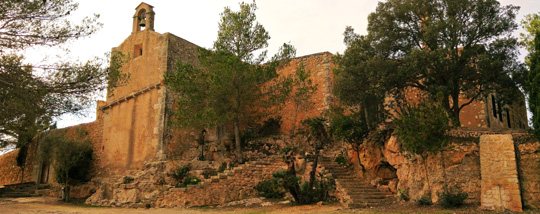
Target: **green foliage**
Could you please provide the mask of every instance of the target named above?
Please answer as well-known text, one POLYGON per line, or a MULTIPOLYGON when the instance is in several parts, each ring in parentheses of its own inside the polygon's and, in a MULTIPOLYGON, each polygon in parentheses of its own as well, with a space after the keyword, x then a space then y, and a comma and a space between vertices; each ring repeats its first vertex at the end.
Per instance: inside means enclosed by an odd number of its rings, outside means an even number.
POLYGON ((272 178, 267 180, 262 181, 255 186, 255 188, 258 192, 260 196, 267 198, 278 199, 283 198, 286 192, 283 186, 280 182, 280 180, 276 178, 272 178))
POLYGON ((272 179, 276 180, 276 184, 281 184, 283 188, 291 193, 295 198, 295 202, 299 204, 310 204, 315 203, 321 201, 329 201, 330 199, 328 192, 335 188, 335 184, 332 179, 327 178, 320 175, 320 179, 316 179, 312 185, 308 182, 303 182, 296 175, 286 171, 282 170, 274 172, 272 179))
POLYGON ((526 77, 526 82, 524 86, 525 91, 528 95, 528 99, 529 109, 532 114, 532 120, 533 130, 536 136, 540 138, 540 14, 530 14, 524 19, 522 23, 527 33, 522 34, 522 42, 528 50, 529 54, 526 59, 528 67, 529 68, 526 77))
POLYGON ((312 142, 314 147, 313 148, 317 151, 321 149, 325 146, 331 144, 332 140, 329 134, 327 125, 325 119, 321 117, 315 117, 313 118, 309 118, 302 121, 302 123, 306 129, 307 132, 308 140, 312 142))
POLYGON ((90 170, 93 158, 93 151, 92 146, 88 140, 76 141, 78 140, 71 140, 64 137, 62 132, 57 133, 49 133, 44 136, 40 143, 39 154, 41 160, 51 162, 49 163, 54 163, 56 178, 59 183, 69 184, 69 182, 73 180, 81 182, 86 182, 90 180, 90 170))
POLYGON ((407 90, 413 88, 424 93, 434 101, 440 92, 443 98, 437 100, 452 119, 453 125, 459 126, 459 114, 464 107, 495 91, 509 103, 518 94, 524 69, 518 60, 517 41, 511 34, 517 27, 515 20, 518 9, 515 5, 503 6, 496 0, 482 1, 464 1, 388 0, 378 4, 376 11, 369 16, 368 35, 364 36, 356 35, 350 27, 345 32, 347 49, 342 57, 338 58, 339 66, 336 78, 336 94, 344 103, 362 106, 379 106, 388 94, 396 100, 388 103, 392 109, 401 104, 407 90), (366 105, 366 100, 372 98, 375 105, 366 105), (462 103, 459 98, 469 98, 462 103))
POLYGON ((405 151, 425 157, 429 153, 435 153, 440 151, 445 148, 448 142, 446 134, 450 127, 449 124, 449 120, 446 112, 439 104, 425 101, 420 103, 418 106, 410 106, 403 108, 400 114, 400 117, 394 121, 395 125, 395 132, 401 144, 401 148, 405 151))
POLYGON ((201 181, 200 179, 196 177, 191 175, 187 175, 187 176, 183 178, 182 182, 177 184, 176 186, 179 187, 185 187, 189 185, 197 185, 201 181))
POLYGON ((329 129, 332 134, 333 138, 337 140, 342 140, 350 144, 356 149, 363 141, 368 135, 370 131, 363 117, 357 114, 346 115, 341 111, 335 111, 331 116, 331 121, 329 129))
POLYGON ((103 62, 97 58, 84 62, 68 61, 35 65, 23 63, 24 56, 17 54, 28 48, 43 46, 55 47, 70 41, 91 35, 101 26, 97 21, 98 15, 84 18, 79 24, 73 22, 69 15, 77 10, 79 4, 71 0, 50 0, 48 1, 2 1, 3 8, 0 12, 0 78, 0 133, 0 146, 7 144, 15 144, 21 148, 40 132, 53 128, 52 119, 65 113, 76 113, 88 106, 95 103, 95 92, 102 90, 106 87, 108 69, 103 69, 103 62))
POLYGON ((468 198, 468 194, 466 192, 462 192, 460 189, 454 188, 454 189, 450 191, 444 191, 439 194, 440 201, 439 203, 445 208, 455 208, 459 207, 463 205, 465 200, 468 198))
POLYGON ((405 201, 409 201, 410 199, 409 193, 408 190, 404 189, 399 189, 398 192, 398 196, 400 200, 405 201))
POLYGON ((335 158, 335 162, 340 165, 343 166, 347 166, 349 164, 347 158, 341 153, 335 158))
POLYGON ((283 63, 295 53, 291 45, 286 45, 272 58, 271 62, 265 63, 267 42, 270 37, 262 25, 257 22, 255 13, 256 5, 252 4, 240 3, 240 11, 233 11, 227 7, 221 15, 221 19, 219 24, 218 37, 214 44, 214 50, 199 50, 200 67, 183 64, 179 64, 175 72, 168 72, 166 82, 177 95, 176 99, 178 108, 175 114, 175 122, 182 126, 202 128, 218 125, 232 124, 234 128, 236 154, 238 159, 242 160, 240 127, 244 124, 251 124, 263 112, 259 110, 268 108, 261 107, 266 96, 261 89, 260 84, 267 81, 276 75, 275 71, 276 67, 283 63), (256 52, 261 54, 255 56, 256 52))
POLYGON ((416 205, 423 206, 429 206, 433 204, 430 196, 426 195, 423 196, 419 199, 418 199, 416 203, 418 204, 416 205))
POLYGON ((178 182, 182 182, 187 176, 190 170, 191 170, 191 166, 188 164, 189 165, 184 165, 179 167, 171 172, 170 175, 172 177, 178 182))
POLYGON ((124 176, 123 179, 123 184, 129 184, 133 182, 134 180, 134 178, 130 176, 124 176))

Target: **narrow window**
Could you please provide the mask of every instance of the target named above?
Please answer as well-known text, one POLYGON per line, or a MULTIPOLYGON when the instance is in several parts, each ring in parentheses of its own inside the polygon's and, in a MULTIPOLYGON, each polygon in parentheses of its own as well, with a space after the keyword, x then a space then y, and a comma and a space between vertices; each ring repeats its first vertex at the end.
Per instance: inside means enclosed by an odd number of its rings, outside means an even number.
POLYGON ((497 106, 499 119, 502 123, 503 120, 502 115, 503 112, 501 111, 503 111, 501 107, 501 102, 499 102, 501 101, 497 102, 497 106))
POLYGON ((491 98, 492 108, 493 115, 496 119, 497 116, 496 103, 494 95, 491 95, 491 98))
POLYGON ((143 49, 141 44, 137 44, 139 45, 135 45, 134 48, 134 58, 141 56, 142 56, 143 52, 143 49))

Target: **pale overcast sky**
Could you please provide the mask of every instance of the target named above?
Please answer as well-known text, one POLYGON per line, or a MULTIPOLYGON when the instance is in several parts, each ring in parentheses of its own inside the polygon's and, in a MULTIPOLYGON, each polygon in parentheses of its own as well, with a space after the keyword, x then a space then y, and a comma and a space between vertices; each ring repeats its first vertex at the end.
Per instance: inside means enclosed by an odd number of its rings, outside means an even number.
MULTIPOLYGON (((257 19, 271 35, 269 51, 272 55, 282 43, 289 42, 297 48, 297 56, 326 51, 334 53, 343 51, 345 47, 342 41, 342 34, 346 26, 353 26, 357 32, 362 34, 366 33, 368 15, 375 10, 378 0, 258 0, 257 19)), ((155 15, 155 31, 162 33, 169 32, 203 47, 211 47, 216 37, 219 18, 224 6, 229 6, 236 10, 240 1, 231 0, 147 0, 145 2, 154 6, 155 15)), ((100 21, 104 26, 91 37, 72 42, 64 47, 72 51, 68 58, 84 60, 96 57, 101 57, 113 47, 117 46, 131 34, 132 19, 135 7, 142 2, 138 0, 79 0, 79 10, 73 14, 75 19, 95 13, 100 14, 100 21)), ((501 0, 502 5, 511 4, 522 6, 518 17, 519 21, 525 14, 540 12, 540 0, 501 0)), ((65 116, 59 122, 59 127, 63 127, 95 120, 95 110, 89 109, 84 117, 72 116, 65 116)), ((45 56, 52 57, 49 49, 35 49, 29 51, 28 61, 38 61, 45 56)))

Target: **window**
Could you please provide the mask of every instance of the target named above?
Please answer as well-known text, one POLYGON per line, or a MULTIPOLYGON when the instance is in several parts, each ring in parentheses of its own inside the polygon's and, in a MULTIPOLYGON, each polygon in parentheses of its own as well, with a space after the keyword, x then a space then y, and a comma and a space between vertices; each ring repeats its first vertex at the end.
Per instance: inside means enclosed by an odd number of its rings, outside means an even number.
POLYGON ((496 101, 494 95, 491 95, 491 99, 492 109, 493 115, 496 119, 497 116, 496 103, 496 101))
POLYGON ((143 49, 141 44, 137 44, 139 45, 135 45, 134 48, 134 58, 141 56, 142 56, 143 52, 143 49))

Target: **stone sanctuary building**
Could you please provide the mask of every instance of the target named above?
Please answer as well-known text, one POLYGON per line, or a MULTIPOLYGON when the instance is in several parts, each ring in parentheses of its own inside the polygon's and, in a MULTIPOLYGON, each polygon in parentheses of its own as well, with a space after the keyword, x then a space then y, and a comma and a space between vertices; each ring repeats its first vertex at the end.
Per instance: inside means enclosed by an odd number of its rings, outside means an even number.
MULTIPOLYGON (((198 153, 195 130, 179 130, 169 124, 173 102, 171 93, 164 84, 164 75, 168 72, 174 72, 177 61, 198 65, 197 51, 200 47, 173 34, 156 32, 154 24, 155 14, 151 5, 142 2, 136 9, 133 18, 132 33, 112 52, 120 52, 128 57, 121 70, 130 77, 126 83, 109 90, 106 101, 97 101, 97 121, 57 130, 68 138, 83 138, 91 141, 94 152, 90 182, 74 186, 71 191, 72 197, 87 198, 85 203, 103 206, 158 207, 220 205, 257 196, 254 186, 263 179, 270 177, 273 171, 286 167, 279 157, 246 152, 250 162, 237 166, 231 166, 209 176, 203 176, 204 172, 215 172, 222 164, 231 161, 226 155, 226 145, 217 144, 217 130, 210 130, 207 149, 210 161, 196 161, 198 153), (184 164, 190 164, 194 175, 203 180, 199 184, 177 189, 169 173, 184 164)), ((524 98, 520 97, 512 106, 501 106, 495 94, 464 108, 461 114, 462 130, 456 130, 452 133, 456 146, 448 150, 446 172, 451 183, 469 193, 469 203, 480 203, 487 208, 502 208, 520 211, 523 206, 540 207, 540 142, 532 141, 523 130, 528 126, 524 98)), ((400 190, 407 190, 414 200, 427 192, 421 176, 410 176, 424 174, 424 169, 418 159, 408 159, 400 153, 396 138, 392 136, 385 140, 382 147, 365 146, 360 153, 369 175, 358 181, 368 183, 379 191, 394 195, 400 190)), ((332 105, 333 70, 332 53, 324 52, 296 58, 279 70, 278 75, 292 75, 299 64, 303 64, 318 88, 312 99, 314 106, 298 115, 297 121, 293 121, 292 103, 287 103, 279 115, 282 119, 281 129, 285 133, 296 123, 308 117, 320 115, 332 105)), ((43 195, 57 196, 59 187, 54 176, 54 166, 38 158, 39 141, 30 146, 25 167, 21 168, 16 165, 17 150, 0 157, 0 185, 11 185, 20 183, 45 184, 48 189, 36 191, 43 195)), ((349 192, 352 187, 340 183, 339 176, 335 178, 338 184, 336 195, 345 206, 371 205, 380 201, 364 201, 349 192)), ((440 156, 429 156, 428 164, 432 173, 430 183, 434 190, 432 195, 435 200, 442 185, 440 156)), ((266 140, 269 146, 284 146, 286 139, 277 137, 266 140)), ((326 167, 331 173, 332 169, 329 163, 326 167)))

